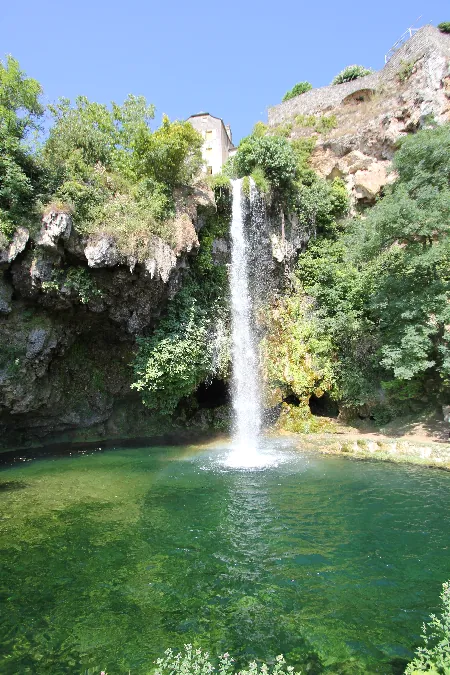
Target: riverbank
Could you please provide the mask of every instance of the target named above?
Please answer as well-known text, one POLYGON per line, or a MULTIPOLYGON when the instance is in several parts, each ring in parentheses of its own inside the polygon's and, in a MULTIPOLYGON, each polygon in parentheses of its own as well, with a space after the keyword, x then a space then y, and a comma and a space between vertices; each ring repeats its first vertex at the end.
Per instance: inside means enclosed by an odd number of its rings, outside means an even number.
POLYGON ((419 419, 401 418, 379 428, 369 421, 357 421, 353 425, 340 423, 330 418, 321 418, 324 431, 315 433, 296 433, 299 447, 325 454, 352 457, 359 459, 373 459, 398 463, 411 463, 450 471, 450 450, 449 425, 435 415, 425 415, 419 419))

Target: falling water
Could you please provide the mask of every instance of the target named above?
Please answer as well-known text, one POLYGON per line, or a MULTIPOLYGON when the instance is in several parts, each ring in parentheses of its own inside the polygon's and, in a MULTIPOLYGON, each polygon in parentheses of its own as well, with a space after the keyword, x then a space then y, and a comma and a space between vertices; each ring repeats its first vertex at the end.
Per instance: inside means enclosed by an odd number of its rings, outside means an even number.
POLYGON ((258 442, 261 426, 261 409, 257 351, 252 328, 252 304, 249 290, 248 267, 248 253, 244 227, 241 199, 242 199, 241 180, 233 180, 232 222, 231 227, 232 250, 230 279, 232 319, 233 402, 234 425, 232 462, 238 460, 240 465, 252 465, 257 454, 258 442))

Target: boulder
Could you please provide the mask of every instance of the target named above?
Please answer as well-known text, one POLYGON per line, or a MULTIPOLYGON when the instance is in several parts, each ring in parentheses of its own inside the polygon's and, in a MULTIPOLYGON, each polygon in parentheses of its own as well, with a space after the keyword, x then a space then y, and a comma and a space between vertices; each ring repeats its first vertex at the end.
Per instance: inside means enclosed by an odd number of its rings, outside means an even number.
POLYGON ((12 240, 9 245, 0 251, 0 269, 8 267, 10 263, 14 261, 21 252, 23 252, 29 239, 30 235, 28 229, 24 227, 18 227, 15 232, 12 240))
POLYGON ((42 218, 42 226, 36 241, 36 245, 53 250, 57 249, 60 239, 64 241, 68 241, 72 230, 72 217, 68 213, 60 211, 51 211, 42 218))
POLYGON ((123 260, 116 243, 113 237, 109 235, 101 235, 101 236, 89 239, 86 247, 84 250, 84 254, 88 262, 89 267, 95 268, 112 267, 121 264, 123 260))
POLYGON ((164 283, 168 282, 171 272, 176 265, 177 261, 177 257, 171 247, 158 237, 154 236, 152 240, 151 245, 152 254, 145 260, 144 265, 146 271, 152 279, 155 277, 159 277, 164 283))

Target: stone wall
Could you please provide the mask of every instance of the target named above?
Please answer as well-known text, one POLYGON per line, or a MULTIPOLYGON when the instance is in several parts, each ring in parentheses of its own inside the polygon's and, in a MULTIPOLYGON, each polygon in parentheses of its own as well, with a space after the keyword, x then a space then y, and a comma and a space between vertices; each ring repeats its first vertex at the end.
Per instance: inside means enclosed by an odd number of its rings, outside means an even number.
POLYGON ((300 114, 305 115, 316 114, 337 106, 341 104, 346 97, 361 89, 375 89, 379 81, 379 72, 339 85, 331 85, 317 89, 311 90, 301 95, 268 109, 268 121, 270 126, 278 124, 293 118, 295 116, 300 114))
MULTIPOLYGON (((412 37, 397 50, 382 70, 350 82, 339 85, 333 85, 311 90, 290 100, 269 108, 268 115, 268 121, 271 126, 290 120, 297 115, 308 115, 322 113, 341 104, 345 98, 360 90, 367 89, 375 89, 396 79, 399 70, 403 62, 415 61, 436 54, 444 58, 450 59, 450 35, 441 33, 437 28, 427 25, 418 30, 412 37)), ((429 78, 433 78, 433 73, 430 69, 429 78)))

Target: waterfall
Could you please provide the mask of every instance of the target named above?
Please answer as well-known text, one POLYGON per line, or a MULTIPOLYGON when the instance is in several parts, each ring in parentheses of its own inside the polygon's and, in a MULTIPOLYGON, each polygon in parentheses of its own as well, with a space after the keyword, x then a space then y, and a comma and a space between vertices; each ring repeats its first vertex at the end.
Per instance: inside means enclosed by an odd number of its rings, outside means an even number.
POLYGON ((261 414, 260 387, 257 348, 253 332, 252 303, 249 288, 248 259, 248 243, 245 236, 242 206, 242 180, 233 180, 232 184, 233 190, 231 234, 232 248, 230 277, 232 322, 232 397, 234 418, 233 439, 233 460, 238 461, 240 465, 251 464, 257 453, 259 435, 261 428, 261 414))

